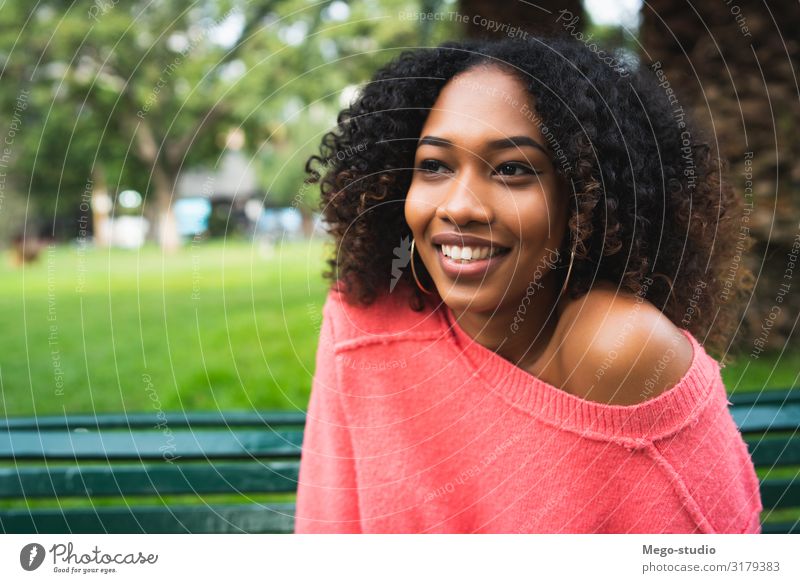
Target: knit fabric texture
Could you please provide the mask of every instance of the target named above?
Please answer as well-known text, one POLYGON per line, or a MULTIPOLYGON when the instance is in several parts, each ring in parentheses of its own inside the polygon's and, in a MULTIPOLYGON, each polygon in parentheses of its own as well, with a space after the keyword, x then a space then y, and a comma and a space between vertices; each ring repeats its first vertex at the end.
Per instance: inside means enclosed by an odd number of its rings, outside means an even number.
POLYGON ((397 289, 368 307, 349 305, 338 291, 331 290, 325 302, 301 457, 295 519, 295 533, 760 533, 761 503, 758 480, 746 446, 731 416, 719 365, 689 331, 682 330, 695 348, 691 366, 681 380, 655 398, 631 406, 609 405, 576 397, 534 376, 473 340, 455 321, 450 309, 443 302, 416 313, 397 289))

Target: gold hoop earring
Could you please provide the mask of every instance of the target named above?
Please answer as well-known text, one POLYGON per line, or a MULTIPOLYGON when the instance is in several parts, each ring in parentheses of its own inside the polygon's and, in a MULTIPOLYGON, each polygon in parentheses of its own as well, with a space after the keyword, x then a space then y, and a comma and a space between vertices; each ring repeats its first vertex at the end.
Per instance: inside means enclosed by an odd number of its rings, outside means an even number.
POLYGON ((573 247, 571 254, 570 261, 567 274, 563 284, 559 297, 561 297, 564 293, 567 288, 567 286, 571 273, 573 265, 575 253, 575 249, 573 247))
POLYGON ((414 258, 415 240, 412 236, 410 258, 412 273, 414 279, 419 289, 424 293, 430 295, 433 293, 424 288, 421 284, 417 276, 414 265, 414 258))

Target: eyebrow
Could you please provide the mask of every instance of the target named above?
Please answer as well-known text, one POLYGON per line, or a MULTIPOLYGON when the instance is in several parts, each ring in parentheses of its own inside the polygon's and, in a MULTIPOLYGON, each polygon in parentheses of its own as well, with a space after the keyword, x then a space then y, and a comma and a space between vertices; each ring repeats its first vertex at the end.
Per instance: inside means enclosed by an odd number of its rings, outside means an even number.
MULTIPOLYGON (((496 150, 516 148, 524 146, 530 146, 538 149, 547 154, 547 151, 544 146, 528 136, 512 136, 512 137, 495 140, 488 143, 488 148, 492 150, 496 150)), ((423 136, 418 142, 417 146, 428 145, 447 148, 451 148, 454 146, 453 142, 444 138, 433 136, 423 136)))

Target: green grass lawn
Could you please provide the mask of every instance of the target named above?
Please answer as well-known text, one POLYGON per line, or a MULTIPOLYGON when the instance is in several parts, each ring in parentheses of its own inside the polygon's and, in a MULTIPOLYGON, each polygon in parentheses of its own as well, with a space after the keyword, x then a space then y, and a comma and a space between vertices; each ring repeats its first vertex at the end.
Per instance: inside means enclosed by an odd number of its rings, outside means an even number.
POLYGON ((728 393, 792 388, 798 384, 800 372, 800 346, 794 341, 787 345, 784 352, 763 352, 758 359, 751 358, 749 354, 738 355, 735 362, 722 369, 722 376, 728 393))
MULTIPOLYGON (((0 268, 0 321, 4 327, 0 345, 0 412, 9 415, 121 411, 239 409, 303 409, 307 403, 326 284, 321 277, 325 247, 320 241, 285 244, 270 257, 248 242, 201 242, 187 245, 176 254, 166 256, 153 246, 138 251, 86 249, 65 245, 46 249, 36 263, 17 269, 6 260, 0 268)), ((726 385, 731 392, 792 385, 800 368, 800 350, 782 354, 764 354, 756 361, 745 355, 722 370, 726 385)))
POLYGON ((1 411, 8 415, 122 411, 244 409, 302 409, 306 407, 325 292, 322 276, 324 247, 320 241, 285 244, 271 256, 263 256, 258 247, 242 242, 195 243, 168 257, 152 246, 136 251, 91 249, 63 246, 46 249, 36 263, 18 269, 6 262, 0 268, 0 321, 4 330, 0 344, 1 411))

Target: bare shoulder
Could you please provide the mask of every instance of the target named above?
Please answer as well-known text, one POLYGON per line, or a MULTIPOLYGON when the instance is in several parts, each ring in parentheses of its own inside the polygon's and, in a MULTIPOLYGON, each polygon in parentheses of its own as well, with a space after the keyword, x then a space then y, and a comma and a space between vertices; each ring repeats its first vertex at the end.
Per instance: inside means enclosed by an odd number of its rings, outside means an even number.
POLYGON ((677 384, 690 368, 693 358, 693 347, 688 338, 655 306, 646 300, 602 282, 582 297, 569 301, 564 308, 558 323, 556 360, 561 388, 584 399, 615 405, 633 405, 653 398, 677 384))

